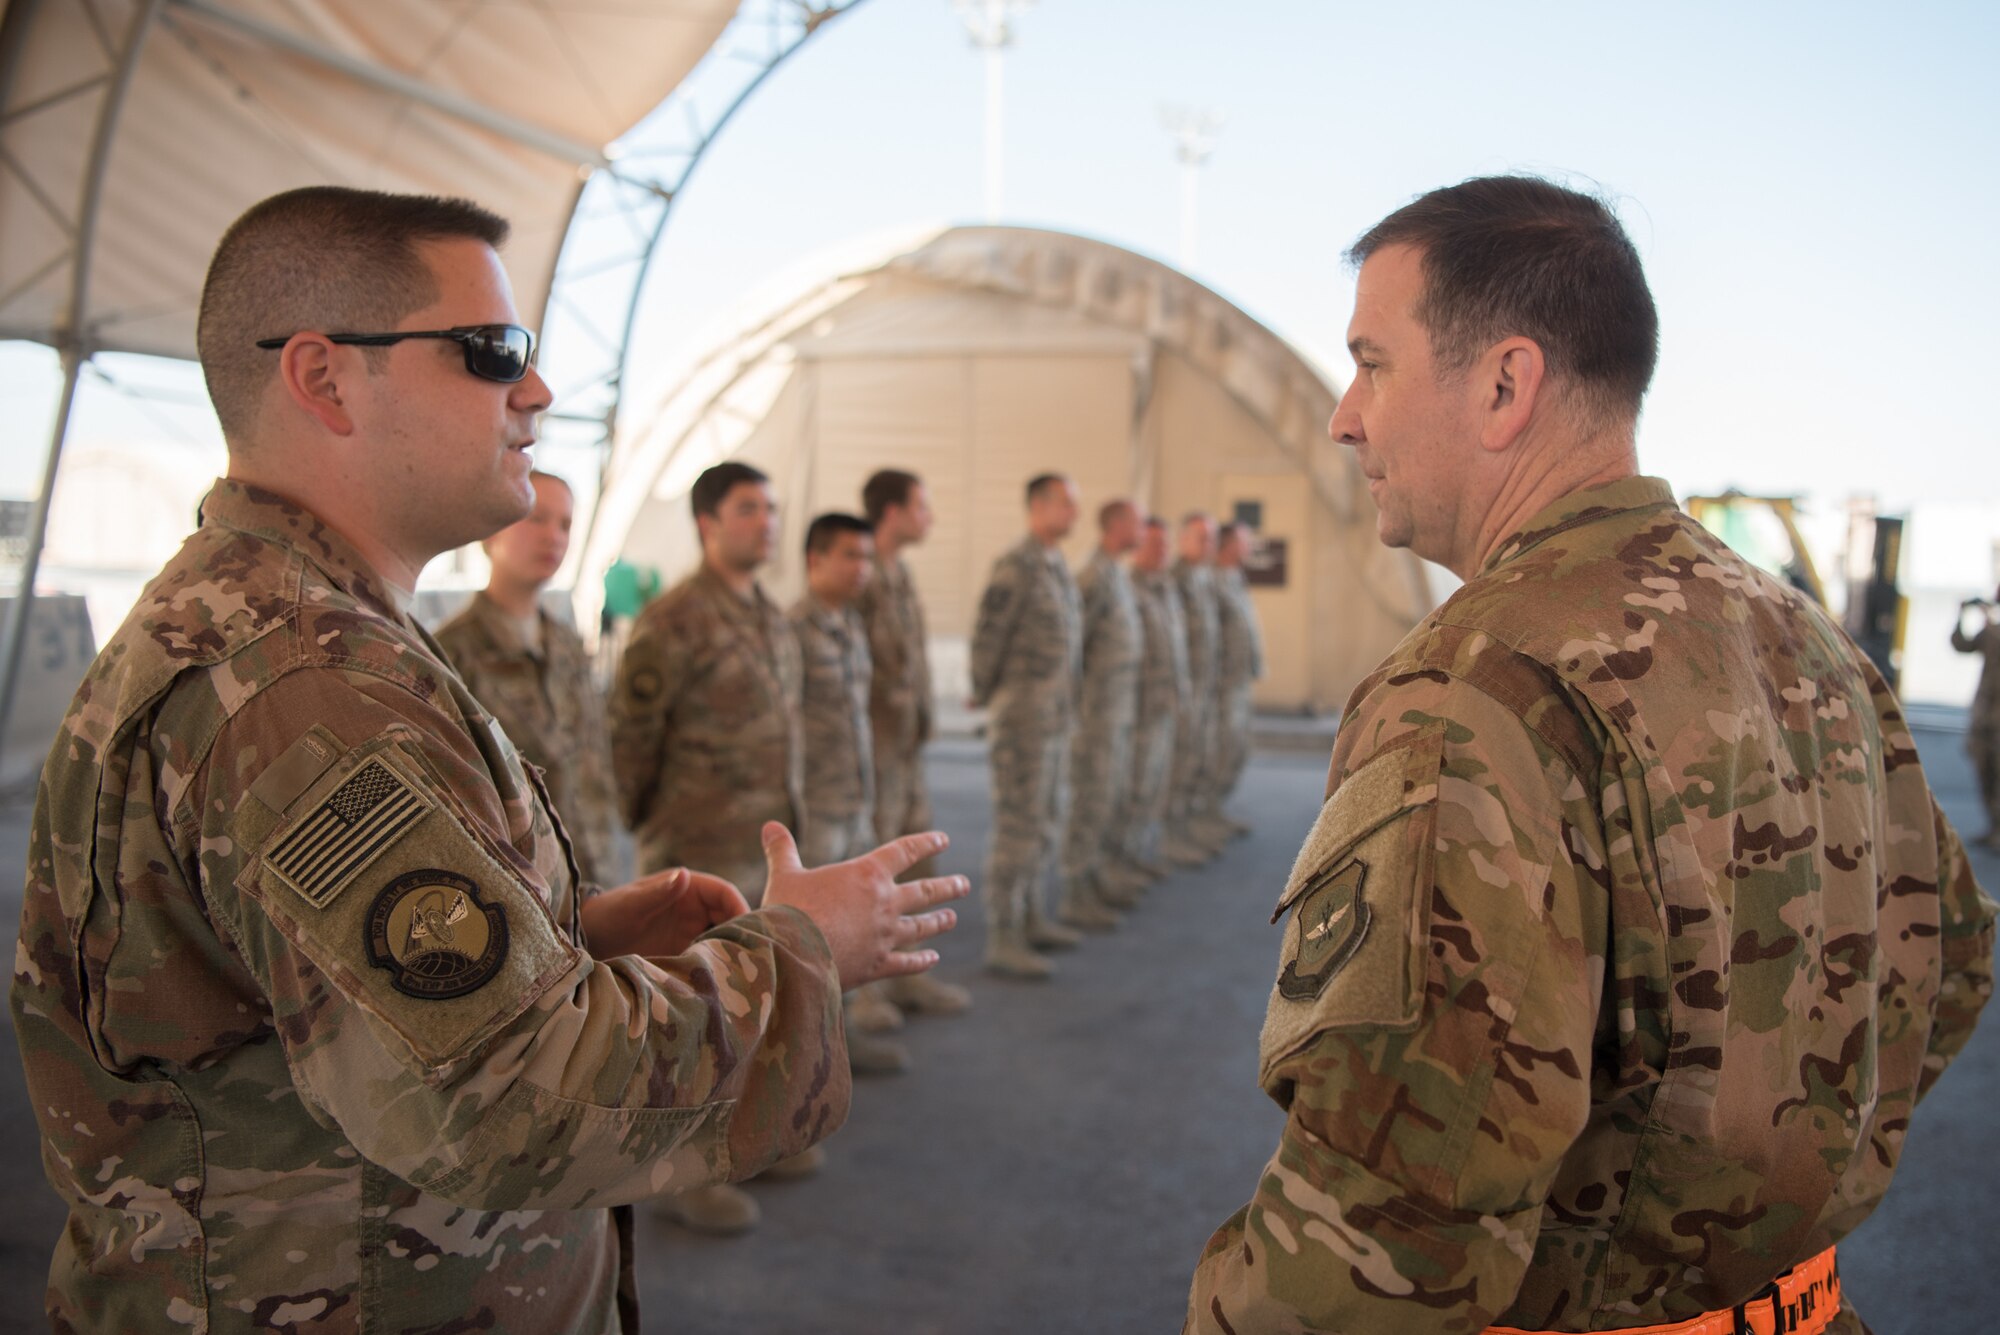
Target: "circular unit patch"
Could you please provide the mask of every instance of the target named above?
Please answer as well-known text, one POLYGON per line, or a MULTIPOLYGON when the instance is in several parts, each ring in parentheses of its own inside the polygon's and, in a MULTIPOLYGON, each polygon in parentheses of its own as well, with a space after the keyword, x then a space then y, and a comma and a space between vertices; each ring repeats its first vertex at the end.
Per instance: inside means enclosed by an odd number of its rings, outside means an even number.
POLYGON ((499 971, 507 951, 507 923, 501 906, 480 902, 477 884, 465 876, 438 869, 423 869, 395 878, 375 899, 366 922, 368 958, 373 966, 390 970, 395 988, 412 997, 443 1000, 462 996, 485 984, 499 971))

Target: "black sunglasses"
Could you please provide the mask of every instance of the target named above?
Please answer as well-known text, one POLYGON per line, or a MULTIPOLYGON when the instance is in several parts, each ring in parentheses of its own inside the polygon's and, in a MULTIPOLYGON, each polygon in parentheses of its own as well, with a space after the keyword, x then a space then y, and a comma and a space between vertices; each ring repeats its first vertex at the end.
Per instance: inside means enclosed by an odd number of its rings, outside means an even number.
MULTIPOLYGON (((501 383, 514 383, 523 379, 535 356, 535 336, 529 329, 513 324, 493 324, 428 331, 405 331, 374 334, 347 333, 326 335, 332 343, 361 346, 387 346, 408 339, 449 339, 462 345, 466 371, 477 377, 501 383)), ((291 336, 258 340, 256 346, 261 349, 275 349, 285 347, 291 336)))

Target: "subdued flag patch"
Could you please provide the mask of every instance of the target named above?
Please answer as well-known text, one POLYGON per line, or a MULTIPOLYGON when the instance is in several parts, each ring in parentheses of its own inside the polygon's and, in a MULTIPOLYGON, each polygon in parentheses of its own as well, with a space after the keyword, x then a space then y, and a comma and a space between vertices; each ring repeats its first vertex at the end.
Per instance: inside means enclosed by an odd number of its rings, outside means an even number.
POLYGON ((311 904, 323 908, 430 808, 430 802, 381 760, 368 760, 318 805, 304 814, 291 832, 282 838, 266 858, 267 865, 311 904))

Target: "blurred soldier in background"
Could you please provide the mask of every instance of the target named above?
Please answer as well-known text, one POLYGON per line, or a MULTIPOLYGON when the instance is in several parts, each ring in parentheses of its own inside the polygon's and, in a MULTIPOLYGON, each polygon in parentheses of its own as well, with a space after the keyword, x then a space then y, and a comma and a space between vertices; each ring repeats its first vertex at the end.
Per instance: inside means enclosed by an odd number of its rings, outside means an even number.
POLYGON ((1054 970, 1036 951, 1076 945, 1079 934, 1048 917, 1043 901, 1043 884, 1056 859, 1064 829, 1069 739, 1074 724, 1081 631, 1076 587, 1058 545, 1073 527, 1080 506, 1074 483, 1060 474, 1042 474, 1026 486, 1029 535, 996 561, 980 603, 970 649, 973 702, 989 708, 988 738, 994 812, 985 888, 988 917, 987 967, 994 972, 1024 978, 1047 978, 1054 970))
MULTIPOLYGON (((869 580, 873 559, 873 534, 864 520, 848 514, 828 513, 813 519, 805 539, 807 590, 788 614, 801 654, 805 819, 799 846, 804 863, 811 868, 860 856, 875 847, 874 774, 869 716, 871 661, 865 630, 852 605, 869 580)), ((908 1069, 908 1052, 903 1046, 849 1029, 849 1059, 856 1073, 884 1073, 908 1069)), ((901 1012, 872 985, 851 995, 848 1005, 849 1025, 872 1030, 901 1024, 901 1012)))
POLYGON ((2000 623, 1996 623, 1996 604, 1973 598, 1963 603, 1951 637, 1952 646, 1960 652, 1981 654, 1982 667, 1968 722, 1966 747, 1978 777, 1988 827, 1979 839, 1985 846, 2000 852, 2000 623), (1966 611, 1979 610, 1983 621, 1980 629, 1967 636, 1963 629, 1966 611))
POLYGON ((1168 828, 1164 851, 1169 860, 1184 866, 1198 866, 1214 857, 1226 838, 1210 824, 1199 823, 1211 792, 1208 778, 1218 711, 1216 695, 1219 635, 1213 565, 1216 529, 1213 518, 1198 510, 1185 516, 1180 527, 1178 559, 1172 569, 1184 616, 1190 686, 1186 710, 1177 721, 1168 828))
MULTIPOLYGON (((923 611, 902 551, 925 541, 934 520, 926 485, 910 472, 885 468, 873 474, 862 487, 863 510, 874 531, 874 572, 856 605, 866 625, 873 664, 870 705, 875 771, 875 808, 878 837, 887 838, 931 828, 932 816, 921 753, 933 730, 934 697, 923 611)), ((972 1005, 968 990, 925 974, 889 980, 884 991, 904 1010, 929 1014, 957 1014, 972 1005)), ((937 874, 934 866, 920 865, 910 875, 925 878, 937 874)))
POLYGON ((1217 715, 1206 806, 1196 823, 1201 833, 1229 838, 1249 833, 1249 827, 1229 818, 1222 809, 1242 777, 1251 746, 1251 684, 1264 675, 1262 633, 1243 568, 1251 540, 1250 528, 1238 520, 1222 525, 1216 554, 1214 575, 1218 620, 1217 715))
POLYGON ((491 564, 488 586, 436 632, 438 642, 475 698, 492 714, 524 756, 543 770, 543 781, 567 831, 584 880, 604 886, 622 883, 614 852, 615 795, 601 697, 591 673, 591 662, 575 629, 540 608, 539 594, 560 568, 569 547, 574 500, 569 484, 554 475, 533 471, 534 507, 529 516, 487 539, 483 546, 491 564))
POLYGON ((1143 639, 1129 790, 1115 825, 1120 855, 1118 889, 1124 892, 1159 878, 1166 870, 1156 861, 1168 804, 1178 721, 1188 713, 1191 684, 1188 668, 1186 627, 1177 584, 1168 565, 1170 542, 1167 522, 1156 517, 1147 519, 1134 564, 1133 582, 1143 639))
POLYGON ((1063 897, 1060 917, 1072 926, 1105 931, 1118 923, 1111 895, 1129 908, 1131 892, 1110 889, 1105 880, 1115 842, 1116 820, 1131 779, 1131 738, 1136 715, 1142 629, 1130 578, 1120 559, 1137 546, 1146 516, 1132 501, 1118 498, 1099 510, 1100 543, 1077 579, 1081 611, 1081 671, 1078 714, 1071 745, 1070 788, 1072 796, 1062 860, 1063 897))
MULTIPOLYGON (((701 473, 689 494, 704 557, 696 572, 642 609, 620 662, 609 702, 614 769, 623 817, 634 831, 641 874, 680 864, 706 867, 735 884, 752 905, 760 901, 766 871, 759 831, 768 820, 798 831, 804 824, 800 657, 792 629, 755 577, 771 556, 778 531, 778 509, 765 473, 739 462, 724 462, 701 473)), ((668 1213, 701 1231, 729 1233, 753 1227, 759 1215, 754 1201, 737 1187, 719 1184, 673 1198, 668 1213)))

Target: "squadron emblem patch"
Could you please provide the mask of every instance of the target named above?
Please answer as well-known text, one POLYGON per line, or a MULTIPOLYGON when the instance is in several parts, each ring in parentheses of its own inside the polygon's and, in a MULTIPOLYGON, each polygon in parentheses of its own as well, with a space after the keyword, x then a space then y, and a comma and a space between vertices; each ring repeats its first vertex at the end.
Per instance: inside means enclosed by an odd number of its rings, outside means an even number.
POLYGON ((1349 859, 1336 871, 1322 871, 1302 890, 1295 916, 1296 939, 1291 957, 1278 981, 1278 992, 1289 1000, 1307 1002, 1319 997, 1334 977, 1351 961, 1368 933, 1373 914, 1361 895, 1368 865, 1359 859, 1349 859))
POLYGON ((412 997, 443 1000, 465 995, 483 985, 499 971, 507 951, 507 923, 501 907, 480 902, 477 884, 464 875, 428 868, 397 877, 375 898, 366 922, 366 946, 370 964, 391 971, 394 988, 412 997))

